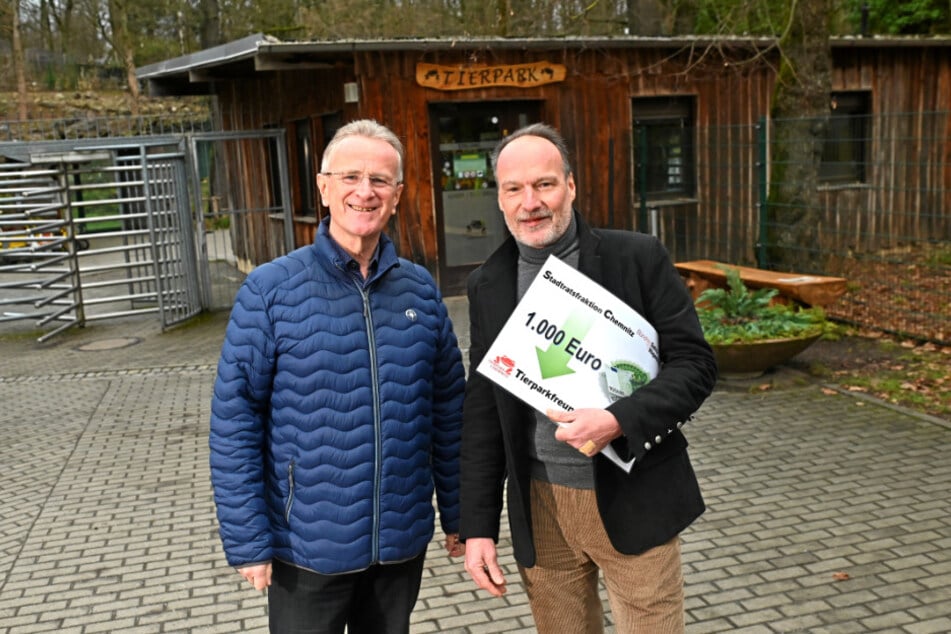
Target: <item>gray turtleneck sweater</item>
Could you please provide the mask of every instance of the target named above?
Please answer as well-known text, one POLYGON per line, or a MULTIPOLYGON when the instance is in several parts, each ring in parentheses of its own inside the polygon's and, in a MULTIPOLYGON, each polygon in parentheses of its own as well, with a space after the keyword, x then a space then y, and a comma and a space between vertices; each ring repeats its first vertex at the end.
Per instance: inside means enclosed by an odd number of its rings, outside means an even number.
MULTIPOLYGON (((530 431, 531 437, 530 450, 532 462, 532 476, 540 480, 572 488, 593 489, 594 484, 591 460, 569 445, 555 439, 556 424, 536 409, 530 431)), ((538 249, 517 242, 519 253, 517 277, 517 293, 520 300, 549 256, 554 255, 577 270, 579 259, 579 245, 576 220, 573 214, 571 223, 565 234, 553 245, 538 249)))

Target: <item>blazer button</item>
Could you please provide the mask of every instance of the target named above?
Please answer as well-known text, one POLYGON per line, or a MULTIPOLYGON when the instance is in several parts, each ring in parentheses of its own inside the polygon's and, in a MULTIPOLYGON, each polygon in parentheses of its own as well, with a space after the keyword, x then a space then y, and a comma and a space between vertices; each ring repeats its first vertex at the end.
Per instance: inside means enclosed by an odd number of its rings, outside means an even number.
POLYGON ((650 442, 646 442, 644 443, 644 447, 646 450, 650 450, 652 447, 651 443, 650 442))
POLYGON ((663 441, 662 436, 658 435, 655 438, 655 444, 659 444, 663 441))

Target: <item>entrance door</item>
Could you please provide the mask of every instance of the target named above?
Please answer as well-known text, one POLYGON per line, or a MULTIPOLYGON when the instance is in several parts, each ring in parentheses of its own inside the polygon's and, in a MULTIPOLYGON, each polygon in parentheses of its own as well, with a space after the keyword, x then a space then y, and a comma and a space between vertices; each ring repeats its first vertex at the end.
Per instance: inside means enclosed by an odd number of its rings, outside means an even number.
POLYGON ((435 196, 439 242, 439 263, 440 285, 445 296, 464 294, 466 277, 496 249, 509 235, 497 202, 497 188, 489 156, 499 140, 519 127, 539 121, 541 104, 535 101, 507 102, 496 102, 432 104, 430 108, 430 127, 432 131, 435 196))

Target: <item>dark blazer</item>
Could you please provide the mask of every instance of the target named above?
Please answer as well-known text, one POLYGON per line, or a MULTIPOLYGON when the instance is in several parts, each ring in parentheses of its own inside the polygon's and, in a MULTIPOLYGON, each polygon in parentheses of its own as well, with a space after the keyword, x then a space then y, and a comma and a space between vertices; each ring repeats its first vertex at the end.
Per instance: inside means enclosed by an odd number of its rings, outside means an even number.
MULTIPOLYGON (((713 353, 704 339, 691 297, 662 244, 650 235, 622 231, 590 229, 576 213, 580 245, 579 270, 628 303, 657 329, 662 369, 652 382, 608 407, 622 426, 623 435, 612 443, 622 458, 637 460, 628 474, 600 454, 592 460, 599 511, 611 542, 620 553, 636 554, 669 541, 700 515, 705 507, 680 428, 699 407, 715 386, 717 371, 713 353)), ((467 279, 471 332, 470 365, 465 397, 461 466, 461 538, 490 537, 497 541, 506 477, 509 520, 516 561, 527 567, 535 565, 530 508, 529 419, 534 415, 531 408, 475 371, 517 303, 517 245, 512 237, 467 279)))

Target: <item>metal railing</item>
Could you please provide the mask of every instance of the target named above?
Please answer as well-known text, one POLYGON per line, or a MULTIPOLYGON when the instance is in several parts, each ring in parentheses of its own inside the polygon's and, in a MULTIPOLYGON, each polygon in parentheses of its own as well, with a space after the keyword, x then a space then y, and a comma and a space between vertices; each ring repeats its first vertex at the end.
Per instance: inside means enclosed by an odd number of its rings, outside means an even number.
POLYGON ((164 327, 184 320, 201 310, 194 238, 187 196, 184 144, 153 140, 111 145, 101 143, 64 152, 35 153, 31 164, 5 164, 0 176, 0 300, 2 321, 30 320, 43 331, 40 342, 72 326, 80 326, 90 321, 157 312, 164 327))
POLYGON ((211 131, 213 126, 211 119, 203 116, 186 116, 171 114, 154 115, 102 116, 77 116, 65 118, 41 118, 25 120, 7 120, 0 122, 0 142, 9 141, 36 141, 78 139, 94 139, 182 134, 211 131))

